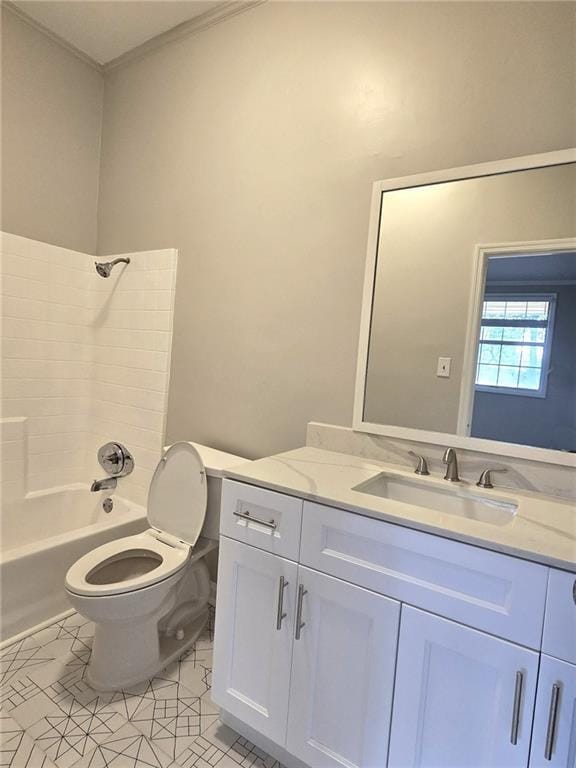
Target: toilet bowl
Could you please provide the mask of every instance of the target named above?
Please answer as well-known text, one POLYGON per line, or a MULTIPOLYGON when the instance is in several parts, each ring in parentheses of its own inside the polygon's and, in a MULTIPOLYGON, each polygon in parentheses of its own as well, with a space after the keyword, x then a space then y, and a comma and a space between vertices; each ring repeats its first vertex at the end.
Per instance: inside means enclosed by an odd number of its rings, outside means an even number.
POLYGON ((94 644, 87 672, 88 683, 97 690, 115 690, 128 687, 153 676, 194 643, 207 622, 210 581, 204 556, 217 546, 217 542, 200 537, 207 509, 207 474, 199 452, 189 443, 176 443, 167 450, 156 469, 149 488, 147 515, 151 527, 143 533, 122 538, 98 547, 75 562, 67 572, 65 586, 70 603, 82 615, 95 623, 94 644))

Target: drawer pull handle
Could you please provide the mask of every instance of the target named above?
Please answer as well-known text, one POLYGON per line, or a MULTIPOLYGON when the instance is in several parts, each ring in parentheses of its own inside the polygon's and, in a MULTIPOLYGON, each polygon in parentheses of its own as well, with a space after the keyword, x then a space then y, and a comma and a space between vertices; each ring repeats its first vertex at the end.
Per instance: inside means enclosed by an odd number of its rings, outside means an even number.
POLYGON ((287 613, 283 612, 284 590, 288 586, 289 582, 283 577, 285 576, 280 576, 279 582, 278 593, 277 616, 276 624, 276 628, 279 632, 282 628, 282 623, 283 619, 287 617, 287 613))
POLYGON ((298 588, 297 606, 296 617, 296 623, 295 640, 299 640, 301 635, 301 631, 304 626, 306 626, 306 622, 301 621, 302 616, 303 598, 307 593, 307 591, 302 583, 298 588))
POLYGON ((551 761, 553 751, 555 736, 557 720, 560 691, 560 685, 555 683, 552 687, 548 724, 546 739, 544 756, 547 761, 551 761))
POLYGON ((264 526, 273 530, 277 530, 277 524, 275 520, 271 519, 268 521, 257 518, 251 516, 249 512, 244 512, 234 511, 233 513, 234 515, 247 521, 251 521, 263 526, 264 526))
POLYGON ((516 674, 514 699, 513 708, 510 741, 513 745, 516 745, 518 741, 518 735, 519 729, 522 694, 523 686, 523 671, 517 671, 516 674))

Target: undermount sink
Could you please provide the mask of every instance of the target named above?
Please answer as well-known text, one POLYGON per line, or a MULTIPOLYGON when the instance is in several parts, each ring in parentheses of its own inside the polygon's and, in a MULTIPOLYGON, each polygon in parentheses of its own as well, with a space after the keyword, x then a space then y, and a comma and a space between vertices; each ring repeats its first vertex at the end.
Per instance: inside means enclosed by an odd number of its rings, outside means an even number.
POLYGON ((399 475, 384 472, 371 479, 354 486, 352 490, 371 495, 470 519, 495 525, 506 525, 513 521, 518 508, 517 504, 511 501, 497 498, 488 498, 456 484, 451 484, 444 488, 432 482, 416 480, 399 475))

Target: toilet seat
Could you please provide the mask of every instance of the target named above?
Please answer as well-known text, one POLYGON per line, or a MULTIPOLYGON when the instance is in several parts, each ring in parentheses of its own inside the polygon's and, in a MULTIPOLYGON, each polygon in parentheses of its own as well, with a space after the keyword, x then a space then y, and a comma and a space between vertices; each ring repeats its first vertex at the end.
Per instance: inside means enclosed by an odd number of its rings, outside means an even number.
POLYGON ((167 543, 159 538, 162 534, 150 529, 143 533, 118 539, 100 546, 78 559, 67 572, 65 583, 66 589, 77 595, 98 597, 121 594, 148 587, 168 578, 184 568, 190 556, 191 550, 190 546, 181 542, 167 543), (104 582, 99 578, 99 574, 105 577, 104 570, 108 569, 113 572, 123 568, 123 564, 129 560, 133 561, 126 570, 126 577, 119 580, 104 582), (134 560, 151 561, 145 565, 150 569, 142 572, 134 560))
POLYGON ((143 533, 122 538, 100 546, 78 559, 67 572, 65 583, 67 589, 78 596, 97 597, 125 594, 163 581, 176 573, 185 566, 200 535, 206 514, 207 502, 207 485, 205 468, 197 450, 188 443, 180 442, 174 444, 167 450, 157 466, 150 484, 147 509, 148 522, 154 527, 143 533))

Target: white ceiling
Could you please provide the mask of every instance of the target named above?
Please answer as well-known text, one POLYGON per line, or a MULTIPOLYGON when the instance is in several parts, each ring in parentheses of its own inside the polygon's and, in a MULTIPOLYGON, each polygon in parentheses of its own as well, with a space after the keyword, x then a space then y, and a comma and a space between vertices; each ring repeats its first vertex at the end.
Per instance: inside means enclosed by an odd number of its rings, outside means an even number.
POLYGON ((182 23, 224 4, 221 0, 15 0, 13 4, 30 17, 87 55, 98 63, 103 65, 150 39, 182 23))

